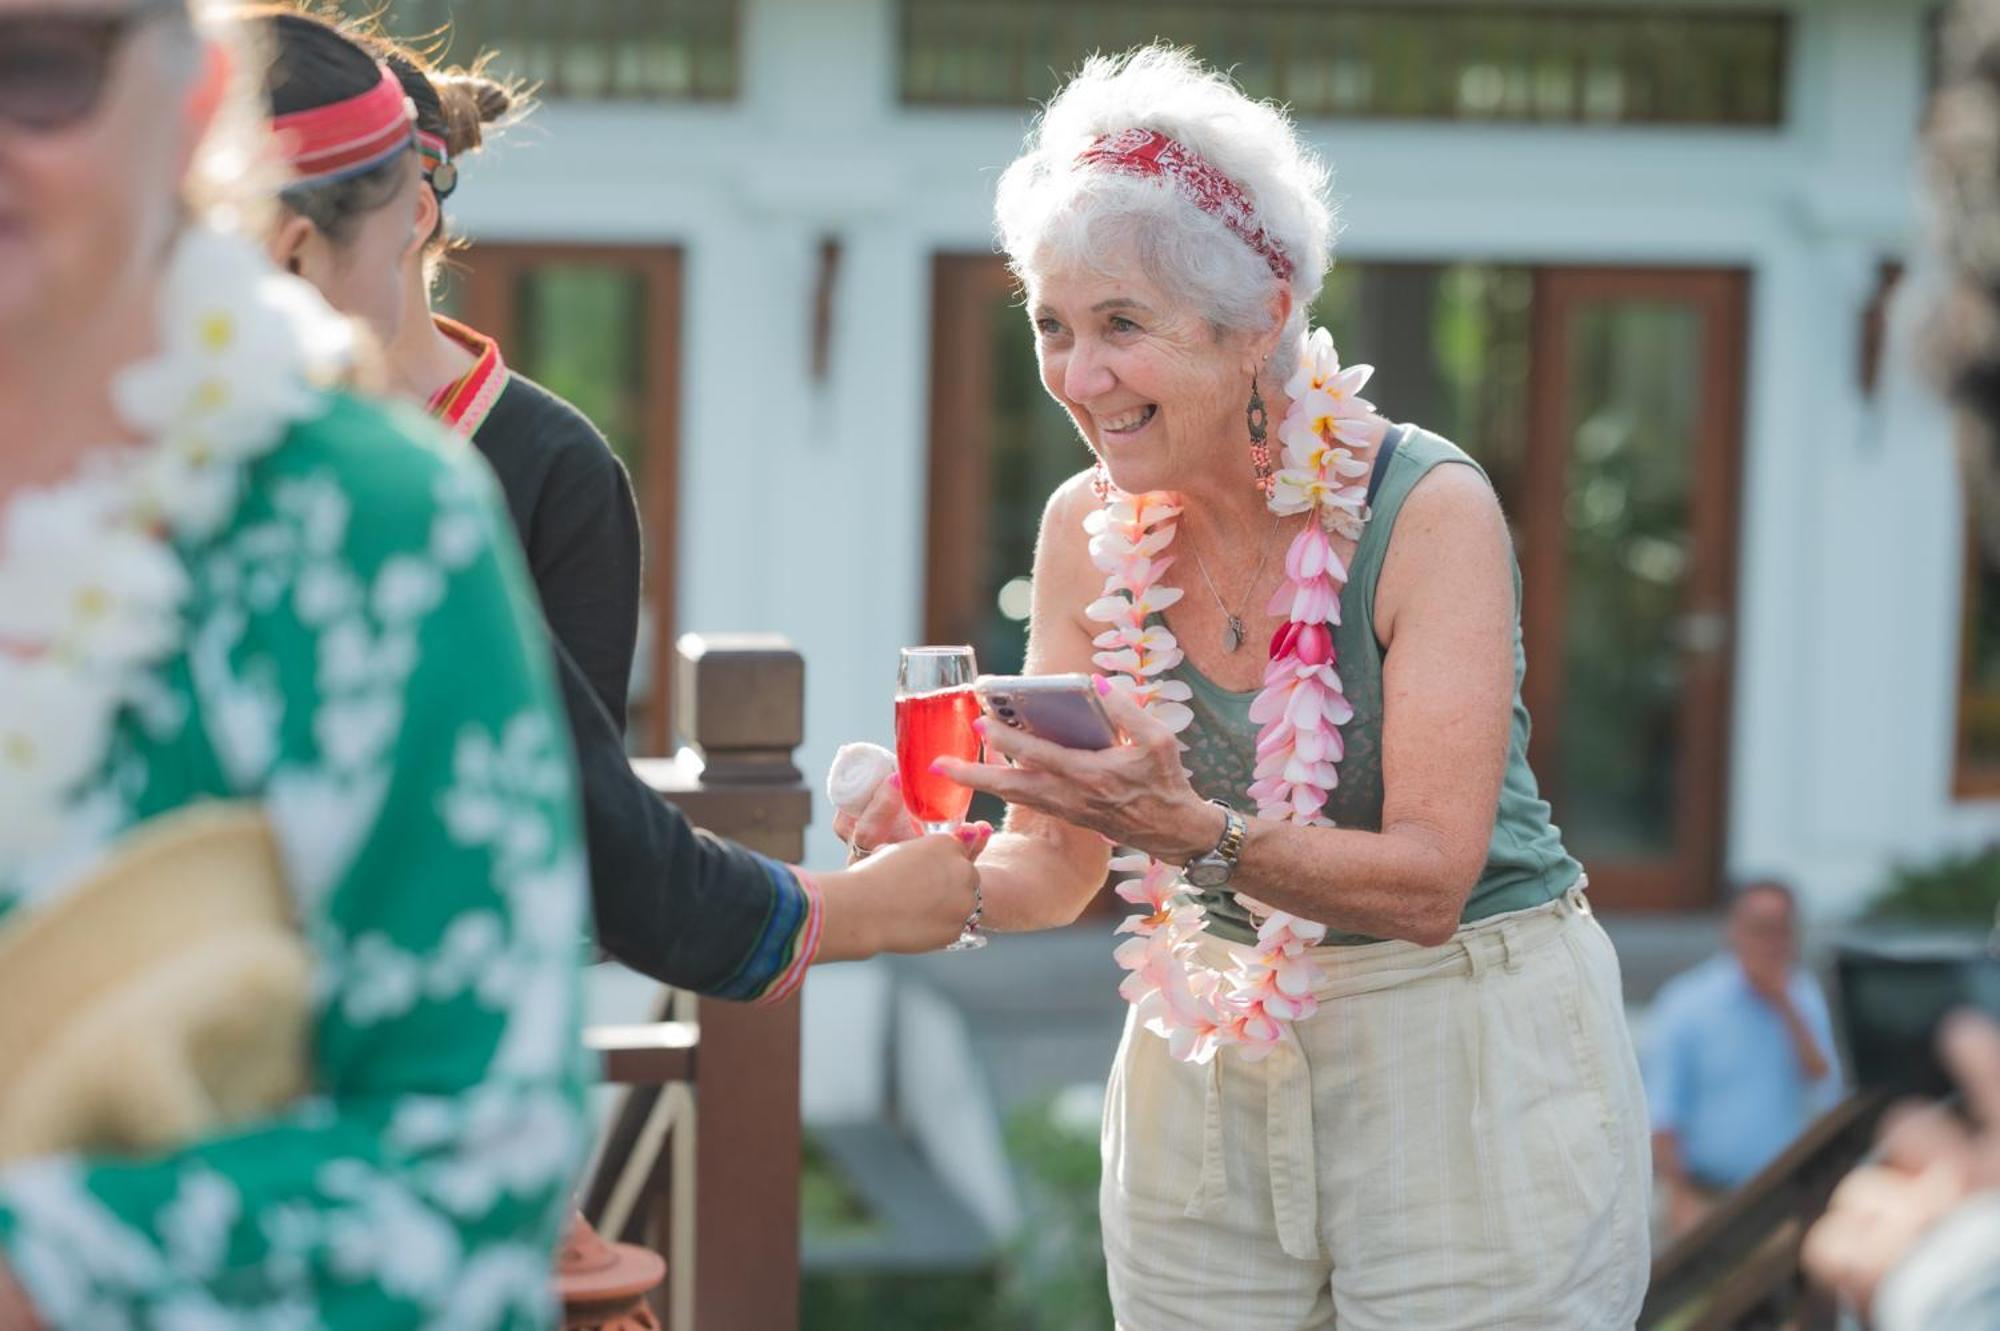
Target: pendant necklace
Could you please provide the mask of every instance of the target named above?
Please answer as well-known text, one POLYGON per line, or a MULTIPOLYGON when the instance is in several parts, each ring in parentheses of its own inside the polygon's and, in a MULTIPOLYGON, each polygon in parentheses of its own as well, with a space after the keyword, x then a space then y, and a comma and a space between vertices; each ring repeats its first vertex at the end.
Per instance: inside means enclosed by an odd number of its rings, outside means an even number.
MULTIPOLYGON (((1232 613, 1217 590, 1197 549, 1192 550, 1199 571, 1208 590, 1225 617, 1222 641, 1225 653, 1233 654, 1239 650, 1248 634, 1243 617, 1249 609, 1249 602, 1268 562, 1272 543, 1267 535, 1259 562, 1244 591, 1238 612, 1232 613)), ((1281 518, 1273 516, 1271 532, 1276 532, 1281 518)))

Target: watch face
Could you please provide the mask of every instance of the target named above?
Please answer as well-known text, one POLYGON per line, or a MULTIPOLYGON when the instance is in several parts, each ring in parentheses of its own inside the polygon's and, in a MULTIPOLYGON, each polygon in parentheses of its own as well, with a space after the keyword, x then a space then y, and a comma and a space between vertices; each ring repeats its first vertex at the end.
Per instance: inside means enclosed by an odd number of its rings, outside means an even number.
POLYGON ((1219 887, 1226 883, 1230 875, 1230 867, 1219 859, 1204 858, 1191 863, 1186 867, 1184 876, 1191 885, 1205 889, 1219 887))

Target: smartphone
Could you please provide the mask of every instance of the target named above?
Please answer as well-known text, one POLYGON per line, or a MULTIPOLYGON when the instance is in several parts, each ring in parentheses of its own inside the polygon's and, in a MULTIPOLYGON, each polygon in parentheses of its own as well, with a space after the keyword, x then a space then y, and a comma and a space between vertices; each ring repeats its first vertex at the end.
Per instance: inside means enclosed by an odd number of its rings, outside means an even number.
POLYGON ((1040 676, 981 676, 974 681, 973 690, 984 712, 997 722, 1069 749, 1100 750, 1116 746, 1118 737, 1087 674, 1040 676))
POLYGON ((1851 941, 1838 948, 1835 961, 1843 1029, 1855 1083, 1862 1088, 1937 1097, 1956 1089, 1938 1057, 1937 1036, 1942 1019, 1954 1009, 1970 1008, 2000 1019, 2000 962, 1982 938, 1915 936, 1885 941, 1851 941))

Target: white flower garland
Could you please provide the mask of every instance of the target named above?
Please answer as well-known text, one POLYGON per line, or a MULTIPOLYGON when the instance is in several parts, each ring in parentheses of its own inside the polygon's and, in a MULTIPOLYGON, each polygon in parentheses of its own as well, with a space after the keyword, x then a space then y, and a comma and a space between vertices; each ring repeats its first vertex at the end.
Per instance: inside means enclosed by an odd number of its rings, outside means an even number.
POLYGON ((0 515, 0 859, 16 862, 50 843, 62 825, 65 809, 101 765, 118 709, 142 698, 148 670, 180 644, 189 580, 175 547, 212 535, 233 513, 247 463, 277 445, 290 424, 323 410, 321 389, 338 376, 350 352, 350 331, 306 284, 277 272, 247 238, 194 226, 178 242, 163 283, 158 316, 159 353, 121 373, 114 384, 114 405, 147 444, 89 453, 66 482, 17 494, 0 515))
MULTIPOLYGON (((1348 572, 1331 545, 1329 531, 1358 541, 1366 521, 1369 460, 1389 425, 1359 393, 1372 373, 1371 366, 1341 367, 1329 333, 1321 328, 1304 341, 1299 368, 1285 387, 1291 404, 1279 430, 1284 466, 1264 487, 1273 513, 1315 515, 1287 550, 1286 579, 1268 609, 1288 612, 1288 622, 1273 639, 1270 663, 1249 717, 1260 725, 1254 781, 1248 792, 1262 819, 1331 826, 1323 812, 1345 748, 1338 728, 1354 715, 1335 668, 1334 634, 1348 572)), ((1123 921, 1118 932, 1134 934, 1114 954, 1128 974, 1120 989, 1147 1029, 1167 1039, 1176 1059, 1205 1064, 1222 1046, 1237 1045, 1250 1060, 1266 1056, 1282 1037, 1282 1024, 1313 1015, 1317 969, 1307 951, 1325 938, 1325 926, 1245 900, 1261 918, 1256 947, 1231 946, 1233 965, 1225 973, 1202 963, 1196 955, 1206 916, 1176 867, 1137 853, 1112 860, 1113 869, 1134 874, 1115 885, 1120 897, 1146 910, 1123 921)), ((1148 712, 1178 734, 1192 722, 1189 685, 1160 678, 1185 656, 1170 630, 1146 620, 1180 600, 1182 591, 1162 585, 1179 507, 1170 494, 1125 495, 1112 490, 1086 521, 1092 560, 1107 578, 1103 594, 1085 613, 1109 628, 1095 639, 1095 663, 1148 712)))

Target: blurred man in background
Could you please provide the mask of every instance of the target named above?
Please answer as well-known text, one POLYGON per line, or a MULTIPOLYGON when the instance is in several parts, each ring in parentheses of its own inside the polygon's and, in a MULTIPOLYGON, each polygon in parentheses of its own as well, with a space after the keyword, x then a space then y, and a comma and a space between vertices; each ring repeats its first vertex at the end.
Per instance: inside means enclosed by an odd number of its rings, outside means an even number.
POLYGON ((1661 990, 1651 1014, 1645 1075, 1654 1128, 1654 1161, 1666 1201, 1668 1231, 1675 1237, 1694 1225, 1720 1195, 1745 1183, 1785 1149, 1812 1120, 1839 1101, 1841 1090, 1827 1005, 1817 981, 1798 964, 1796 901, 1789 886, 1761 879, 1738 890, 1727 923, 1727 951, 1674 979, 1661 990))

